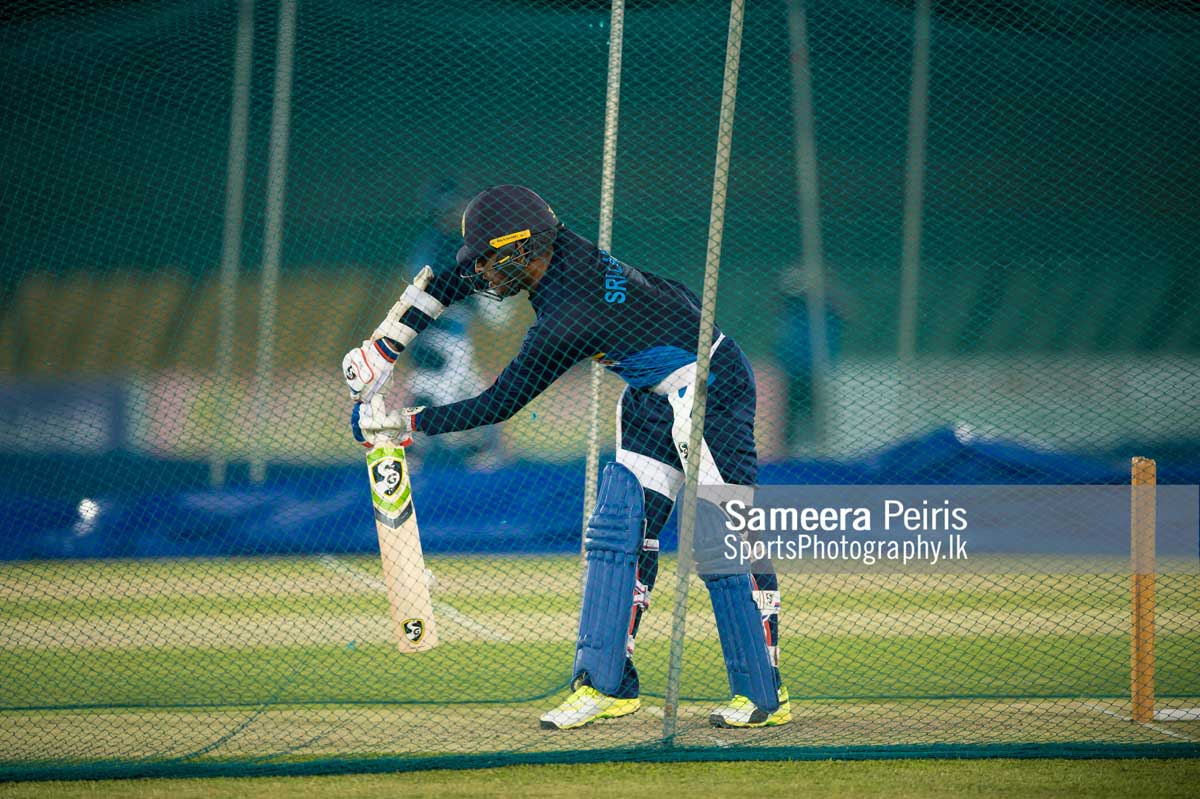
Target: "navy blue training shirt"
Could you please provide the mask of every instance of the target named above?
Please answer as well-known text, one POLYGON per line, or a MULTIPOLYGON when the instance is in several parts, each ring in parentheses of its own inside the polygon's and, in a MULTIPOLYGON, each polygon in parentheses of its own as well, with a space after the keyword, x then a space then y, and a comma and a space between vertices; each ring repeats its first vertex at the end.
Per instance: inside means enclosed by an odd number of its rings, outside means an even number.
MULTIPOLYGON (((537 317, 525 337, 519 353, 489 388, 475 397, 446 405, 426 407, 416 418, 417 429, 428 434, 448 433, 496 423, 509 419, 571 367, 585 359, 594 358, 634 388, 649 388, 683 365, 694 362, 701 308, 697 296, 678 282, 655 276, 620 262, 588 240, 564 228, 556 238, 551 262, 529 299, 537 317)), ((453 271, 436 275, 427 291, 446 306, 471 294, 470 285, 453 271)), ((714 325, 714 338, 720 334, 714 325)))

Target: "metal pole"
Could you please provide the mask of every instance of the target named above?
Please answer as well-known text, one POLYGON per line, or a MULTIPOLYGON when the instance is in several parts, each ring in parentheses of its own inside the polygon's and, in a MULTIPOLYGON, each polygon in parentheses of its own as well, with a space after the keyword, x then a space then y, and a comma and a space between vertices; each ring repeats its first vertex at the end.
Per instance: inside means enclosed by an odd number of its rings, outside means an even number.
POLYGON ((237 282, 239 273, 243 228, 249 93, 251 78, 254 0, 242 0, 239 5, 232 93, 222 254, 219 282, 219 320, 216 352, 219 407, 213 430, 213 447, 210 457, 210 485, 220 487, 225 483, 229 451, 228 418, 225 414, 232 405, 232 376, 237 282))
POLYGON ((827 328, 827 297, 826 272, 820 223, 819 188, 806 14, 803 0, 790 0, 788 8, 792 57, 793 113, 795 134, 796 185, 801 217, 804 272, 807 279, 806 293, 811 357, 812 391, 812 416, 814 437, 817 442, 823 441, 827 406, 827 382, 830 361, 827 328))
MULTIPOLYGON (((258 338, 255 373, 257 377, 256 408, 262 409, 271 401, 274 334, 283 232, 285 196, 296 19, 296 0, 281 0, 280 6, 270 150, 258 338)), ((250 467, 250 477, 253 482, 261 482, 265 479, 266 459, 266 442, 256 433, 256 443, 250 467)))
MULTIPOLYGON (((613 0, 611 9, 609 62, 608 67, 601 186, 600 217, 597 245, 603 250, 610 250, 613 216, 616 157, 624 17, 624 0, 613 0)), ((585 479, 583 514, 581 530, 581 559, 588 521, 594 508, 598 479, 599 453, 599 408, 601 381, 603 366, 594 362, 591 366, 591 401, 585 479)))
POLYGON ((903 232, 903 243, 898 341, 898 353, 902 366, 908 366, 915 354, 916 348, 918 293, 923 207, 928 111, 930 44, 930 0, 918 0, 915 11, 913 64, 910 96, 903 232))
POLYGON ((675 593, 664 714, 663 738, 669 745, 673 740, 677 725, 688 588, 691 570, 692 550, 707 394, 707 382, 715 316, 722 241, 744 13, 744 0, 732 0, 731 5, 720 110, 714 175, 697 352, 697 363, 688 451, 685 467, 683 503, 680 509, 677 579, 675 593))

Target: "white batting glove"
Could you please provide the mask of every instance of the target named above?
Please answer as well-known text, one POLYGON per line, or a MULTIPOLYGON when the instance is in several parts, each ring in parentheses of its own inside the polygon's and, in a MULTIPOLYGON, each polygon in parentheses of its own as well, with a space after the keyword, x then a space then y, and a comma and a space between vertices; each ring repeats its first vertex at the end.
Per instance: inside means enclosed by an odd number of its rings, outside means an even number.
POLYGON ((369 402, 386 383, 392 373, 395 361, 399 353, 393 349, 387 340, 365 340, 361 346, 350 351, 343 359, 342 366, 343 374, 355 402, 369 402))
POLYGON ((388 411, 381 396, 376 396, 368 403, 355 403, 351 413, 351 429, 355 440, 369 448, 386 440, 402 446, 407 446, 412 443, 412 434, 415 429, 414 418, 424 407, 409 407, 398 410, 388 411))
MULTIPOLYGON (((434 277, 433 269, 426 264, 420 271, 388 313, 384 320, 362 346, 350 351, 343 359, 342 372, 355 402, 367 402, 385 386, 392 372, 392 366, 397 358, 418 334, 405 320, 405 315, 411 311, 419 317, 423 315, 436 320, 446 308, 426 291, 434 277)), ((407 322, 417 322, 410 318, 407 322)))

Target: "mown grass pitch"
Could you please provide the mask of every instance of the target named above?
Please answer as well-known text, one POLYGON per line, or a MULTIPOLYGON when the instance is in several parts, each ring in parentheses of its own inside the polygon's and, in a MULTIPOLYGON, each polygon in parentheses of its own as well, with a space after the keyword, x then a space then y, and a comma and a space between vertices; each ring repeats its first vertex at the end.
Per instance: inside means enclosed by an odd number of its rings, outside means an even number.
POLYGON ((1200 760, 992 760, 962 761, 928 760, 911 761, 764 763, 620 763, 565 766, 520 766, 490 769, 322 777, 230 778, 52 782, 0 785, 0 796, 9 799, 216 799, 221 796, 242 799, 276 799, 404 797, 408 799, 448 799, 452 797, 611 797, 621 799, 639 795, 748 796, 768 791, 778 796, 810 796, 825 799, 891 799, 916 796, 922 799, 1082 797, 1093 799, 1168 799, 1192 797, 1200 774, 1200 760))
MULTIPOLYGON (((537 757, 577 751, 625 750, 659 745, 675 571, 667 557, 636 651, 647 706, 637 715, 570 734, 539 731, 536 716, 562 696, 569 675, 579 598, 579 563, 566 556, 429 558, 442 646, 421 656, 397 655, 374 556, 10 564, 0 565, 0 772, 85 764, 311 763, 325 759, 411 759, 498 754, 537 757)), ((717 731, 705 725, 707 710, 726 693, 724 670, 705 592, 697 580, 690 591, 679 745, 729 754, 742 748, 835 751, 841 747, 1179 744, 1200 741, 1200 721, 1140 725, 1129 722, 1129 619, 1127 574, 783 575, 782 668, 793 699, 794 724, 777 730, 717 731)), ((1159 586, 1158 687, 1161 707, 1200 707, 1200 595, 1193 575, 1162 575, 1159 586)))

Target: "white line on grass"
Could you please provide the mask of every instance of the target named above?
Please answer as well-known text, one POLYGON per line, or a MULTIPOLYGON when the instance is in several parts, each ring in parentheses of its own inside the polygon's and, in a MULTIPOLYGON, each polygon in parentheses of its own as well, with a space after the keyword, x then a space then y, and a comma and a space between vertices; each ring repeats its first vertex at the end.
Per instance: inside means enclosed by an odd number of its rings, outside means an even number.
MULTIPOLYGON (((1144 727, 1167 736, 1190 742, 1198 742, 1193 738, 1164 728, 1156 724, 1141 722, 1140 726, 1144 727)), ((1085 705, 1090 709, 1118 719, 1127 722, 1131 722, 1132 718, 1097 705, 1085 705)))
POLYGON ((1166 708, 1155 711, 1154 715, 1155 721, 1200 721, 1200 708, 1166 708))
MULTIPOLYGON (((451 621, 471 632, 496 641, 508 642, 512 640, 510 636, 492 629, 477 621, 467 614, 442 601, 432 601, 433 609, 438 618, 451 621)), ((386 593, 386 586, 381 580, 350 565, 331 555, 322 555, 319 560, 327 569, 351 578, 378 591, 386 593)), ((433 574, 426 568, 427 581, 433 574)), ((437 580, 429 580, 435 584, 437 580)))

